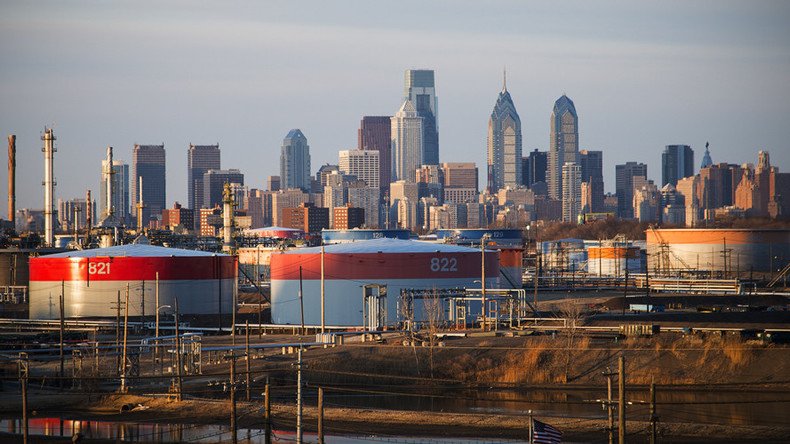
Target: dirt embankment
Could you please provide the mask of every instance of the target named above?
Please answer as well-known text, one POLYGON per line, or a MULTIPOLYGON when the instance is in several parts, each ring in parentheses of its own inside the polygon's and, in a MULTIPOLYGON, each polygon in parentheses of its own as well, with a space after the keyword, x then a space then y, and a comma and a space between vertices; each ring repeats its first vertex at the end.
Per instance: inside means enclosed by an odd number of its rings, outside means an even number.
POLYGON ((415 379, 429 385, 433 379, 472 385, 508 385, 525 386, 563 384, 601 387, 605 382, 604 371, 616 368, 618 355, 625 354, 627 383, 639 385, 654 383, 664 385, 703 385, 710 384, 786 386, 790 390, 790 347, 742 341, 738 339, 713 336, 704 338, 693 336, 688 337, 664 336, 640 339, 630 339, 618 342, 559 334, 555 337, 547 336, 446 340, 443 346, 403 346, 400 340, 393 340, 387 345, 350 344, 341 348, 312 351, 304 356, 309 359, 313 382, 343 382, 374 383, 378 377, 415 379))

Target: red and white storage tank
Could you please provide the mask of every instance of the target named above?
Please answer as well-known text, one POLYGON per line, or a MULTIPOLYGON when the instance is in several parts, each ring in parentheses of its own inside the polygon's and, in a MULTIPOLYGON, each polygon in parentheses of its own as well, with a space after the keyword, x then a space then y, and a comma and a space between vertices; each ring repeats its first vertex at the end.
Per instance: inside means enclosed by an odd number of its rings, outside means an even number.
POLYGON ((64 290, 64 308, 66 317, 115 317, 118 292, 124 302, 127 283, 130 289, 129 316, 136 317, 144 314, 152 320, 156 310, 156 281, 158 272, 159 305, 171 305, 162 312, 172 313, 178 296, 179 312, 184 315, 230 313, 237 295, 237 258, 228 255, 139 244, 132 244, 105 248, 67 252, 30 259, 30 283, 29 306, 31 319, 55 319, 59 317, 59 298, 62 285, 64 290))
MULTIPOLYGON (((358 326, 363 324, 363 284, 387 285, 387 315, 390 325, 398 320, 398 303, 402 289, 480 288, 482 254, 480 249, 452 245, 385 238, 324 246, 325 324, 332 326, 358 326)), ((272 322, 276 324, 301 324, 300 286, 300 271, 303 296, 304 320, 306 325, 321 325, 321 247, 295 249, 273 254, 271 258, 271 306, 272 322)), ((486 288, 499 288, 499 251, 485 250, 486 288)))

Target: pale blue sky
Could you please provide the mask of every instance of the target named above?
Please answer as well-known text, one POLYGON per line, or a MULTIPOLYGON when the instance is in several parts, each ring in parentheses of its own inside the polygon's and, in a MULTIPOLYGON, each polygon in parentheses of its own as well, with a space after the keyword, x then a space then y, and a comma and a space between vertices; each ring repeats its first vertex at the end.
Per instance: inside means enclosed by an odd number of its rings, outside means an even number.
MULTIPOLYGON (((313 171, 325 162, 337 163, 337 150, 356 147, 358 123, 362 115, 389 115, 398 110, 405 68, 428 68, 436 70, 441 161, 476 161, 484 184, 487 121, 501 87, 503 66, 507 65, 509 88, 521 117, 525 151, 548 148, 549 117, 554 100, 564 92, 574 100, 579 114, 581 148, 604 150, 606 189, 614 192, 614 164, 630 160, 649 163, 649 176, 660 181, 660 154, 665 144, 692 144, 697 166, 709 139, 714 161, 755 162, 758 149, 766 149, 782 172, 790 168, 790 2, 746 1, 663 2, 605 1, 412 1, 218 2, 98 1, 4 1, 0 6, 0 135, 18 135, 18 207, 42 208, 43 163, 39 135, 45 125, 53 125, 58 138, 56 159, 57 197, 81 197, 89 187, 98 195, 100 163, 107 145, 115 146, 115 157, 130 162, 133 143, 165 143, 168 162, 168 203, 186 201, 186 151, 189 144, 221 143, 223 168, 241 168, 249 186, 263 188, 266 176, 278 173, 280 141, 291 128, 301 128, 310 143, 313 171)), ((6 169, 1 167, 0 193, 6 194, 6 169)))

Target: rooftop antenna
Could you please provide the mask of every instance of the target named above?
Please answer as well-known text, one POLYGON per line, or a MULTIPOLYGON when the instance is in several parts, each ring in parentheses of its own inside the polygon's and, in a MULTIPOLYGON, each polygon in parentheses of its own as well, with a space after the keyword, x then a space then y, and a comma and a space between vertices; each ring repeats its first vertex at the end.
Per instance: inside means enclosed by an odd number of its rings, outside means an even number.
POLYGON ((506 71, 506 67, 507 66, 503 67, 503 92, 506 92, 507 90, 507 84, 506 71))

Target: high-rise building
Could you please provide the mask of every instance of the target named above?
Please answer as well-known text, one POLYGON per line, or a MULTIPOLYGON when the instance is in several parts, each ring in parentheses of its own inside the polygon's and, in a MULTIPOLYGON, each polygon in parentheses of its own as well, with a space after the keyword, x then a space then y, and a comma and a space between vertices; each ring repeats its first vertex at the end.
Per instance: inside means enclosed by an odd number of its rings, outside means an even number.
POLYGON ((217 170, 221 169, 220 154, 219 145, 196 145, 190 144, 188 150, 188 208, 193 210, 203 208, 204 206, 203 198, 204 194, 203 187, 203 176, 208 170, 212 169, 217 170))
POLYGON ((650 180, 645 180, 640 184, 635 184, 633 200, 633 206, 634 218, 640 222, 655 222, 659 221, 661 209, 661 195, 656 185, 650 180))
POLYGON ((423 139, 422 135, 424 120, 416 111, 413 104, 410 100, 406 100, 398 111, 391 119, 391 135, 392 169, 391 181, 404 180, 408 182, 415 182, 415 170, 423 163, 423 139))
POLYGON ((365 223, 365 215, 366 213, 364 208, 354 207, 349 204, 344 206, 331 208, 334 215, 331 225, 333 229, 347 230, 362 227, 365 223))
POLYGON ((473 188, 476 192, 478 188, 478 169, 474 162, 446 162, 441 164, 441 169, 444 181, 443 184, 445 189, 450 188, 473 188))
POLYGON ((204 183, 203 185, 204 195, 202 200, 205 208, 213 208, 218 205, 222 207, 223 201, 223 193, 225 183, 243 185, 244 183, 244 176, 238 169, 218 170, 211 169, 204 173, 203 178, 204 183))
POLYGON ((380 188, 380 155, 379 151, 373 150, 341 150, 339 153, 339 161, 338 168, 343 174, 356 176, 357 180, 363 180, 370 187, 380 188))
POLYGON ((516 187, 522 183, 522 135, 520 118, 504 82, 489 120, 488 127, 487 152, 488 176, 487 188, 489 193, 495 193, 500 189, 507 187, 516 187))
POLYGON ((567 222, 576 223, 581 212, 581 166, 573 162, 568 162, 563 165, 562 172, 562 221, 567 222))
POLYGON ((348 184, 347 193, 347 204, 355 207, 364 209, 364 226, 367 228, 379 228, 380 224, 380 189, 369 187, 361 181, 348 184))
MULTIPOLYGON (((112 209, 114 220, 127 225, 131 224, 129 187, 130 183, 129 170, 129 166, 125 162, 113 160, 112 175, 112 209)), ((102 219, 108 215, 107 202, 107 189, 106 172, 108 169, 107 164, 107 160, 102 160, 102 172, 99 185, 100 195, 100 212, 102 219)))
POLYGON ((285 208, 296 207, 302 204, 310 202, 310 195, 298 188, 294 189, 280 190, 271 194, 271 216, 273 226, 280 226, 282 217, 282 210, 285 208))
POLYGON ((423 149, 420 164, 438 165, 439 161, 438 111, 438 99, 436 95, 434 70, 405 70, 404 100, 411 101, 418 115, 423 118, 422 132, 423 138, 423 149))
POLYGON ((151 219, 161 217, 162 210, 166 208, 166 153, 164 145, 135 145, 133 150, 133 166, 132 197, 131 201, 136 205, 139 201, 140 178, 143 177, 142 194, 144 207, 142 211, 143 222, 136 225, 143 227, 148 226, 151 219))
POLYGON ((280 163, 280 173, 281 189, 287 189, 298 188, 308 192, 311 190, 311 172, 309 146, 306 138, 300 129, 291 129, 284 139, 281 150, 280 163))
POLYGON ((171 209, 164 209, 162 213, 162 227, 168 229, 172 230, 180 226, 187 230, 191 231, 195 229, 195 215, 194 210, 183 207, 176 201, 171 209))
POLYGON ((580 160, 582 183, 588 183, 587 190, 589 194, 589 212, 603 212, 604 189, 603 174, 603 155, 602 151, 580 150, 579 155, 580 160))
POLYGON ((708 167, 712 165, 713 164, 711 156, 709 150, 709 142, 706 142, 705 148, 705 152, 701 163, 700 169, 708 167))
POLYGON ((574 103, 564 94, 555 102, 550 121, 550 147, 548 155, 548 165, 546 174, 549 196, 554 199, 562 199, 562 169, 564 164, 570 162, 579 164, 579 153, 578 118, 574 103))
POLYGON ((300 229, 307 233, 316 233, 324 229, 330 228, 329 208, 317 207, 310 203, 303 203, 296 207, 282 208, 282 226, 286 228, 300 229))
POLYGON ((267 191, 275 192, 280 190, 281 189, 280 184, 280 176, 268 176, 267 181, 267 191))
POLYGON ((694 153, 690 146, 686 145, 667 145, 662 155, 662 186, 668 184, 677 185, 677 180, 694 175, 694 153))
POLYGON ((391 116, 364 116, 361 121, 358 133, 358 149, 379 151, 379 166, 380 178, 379 182, 382 189, 388 189, 391 180, 392 168, 391 137, 391 116))
POLYGON ((531 188, 534 184, 539 182, 546 183, 546 174, 548 163, 547 158, 549 154, 545 151, 540 151, 536 149, 529 153, 529 157, 523 158, 526 161, 521 165, 525 164, 526 168, 522 167, 523 183, 526 186, 531 188))
POLYGON ((640 176, 646 178, 647 176, 647 165, 642 163, 632 162, 627 162, 624 164, 616 165, 616 191, 618 206, 618 216, 621 218, 630 219, 634 217, 633 212, 633 199, 634 177, 640 176))

